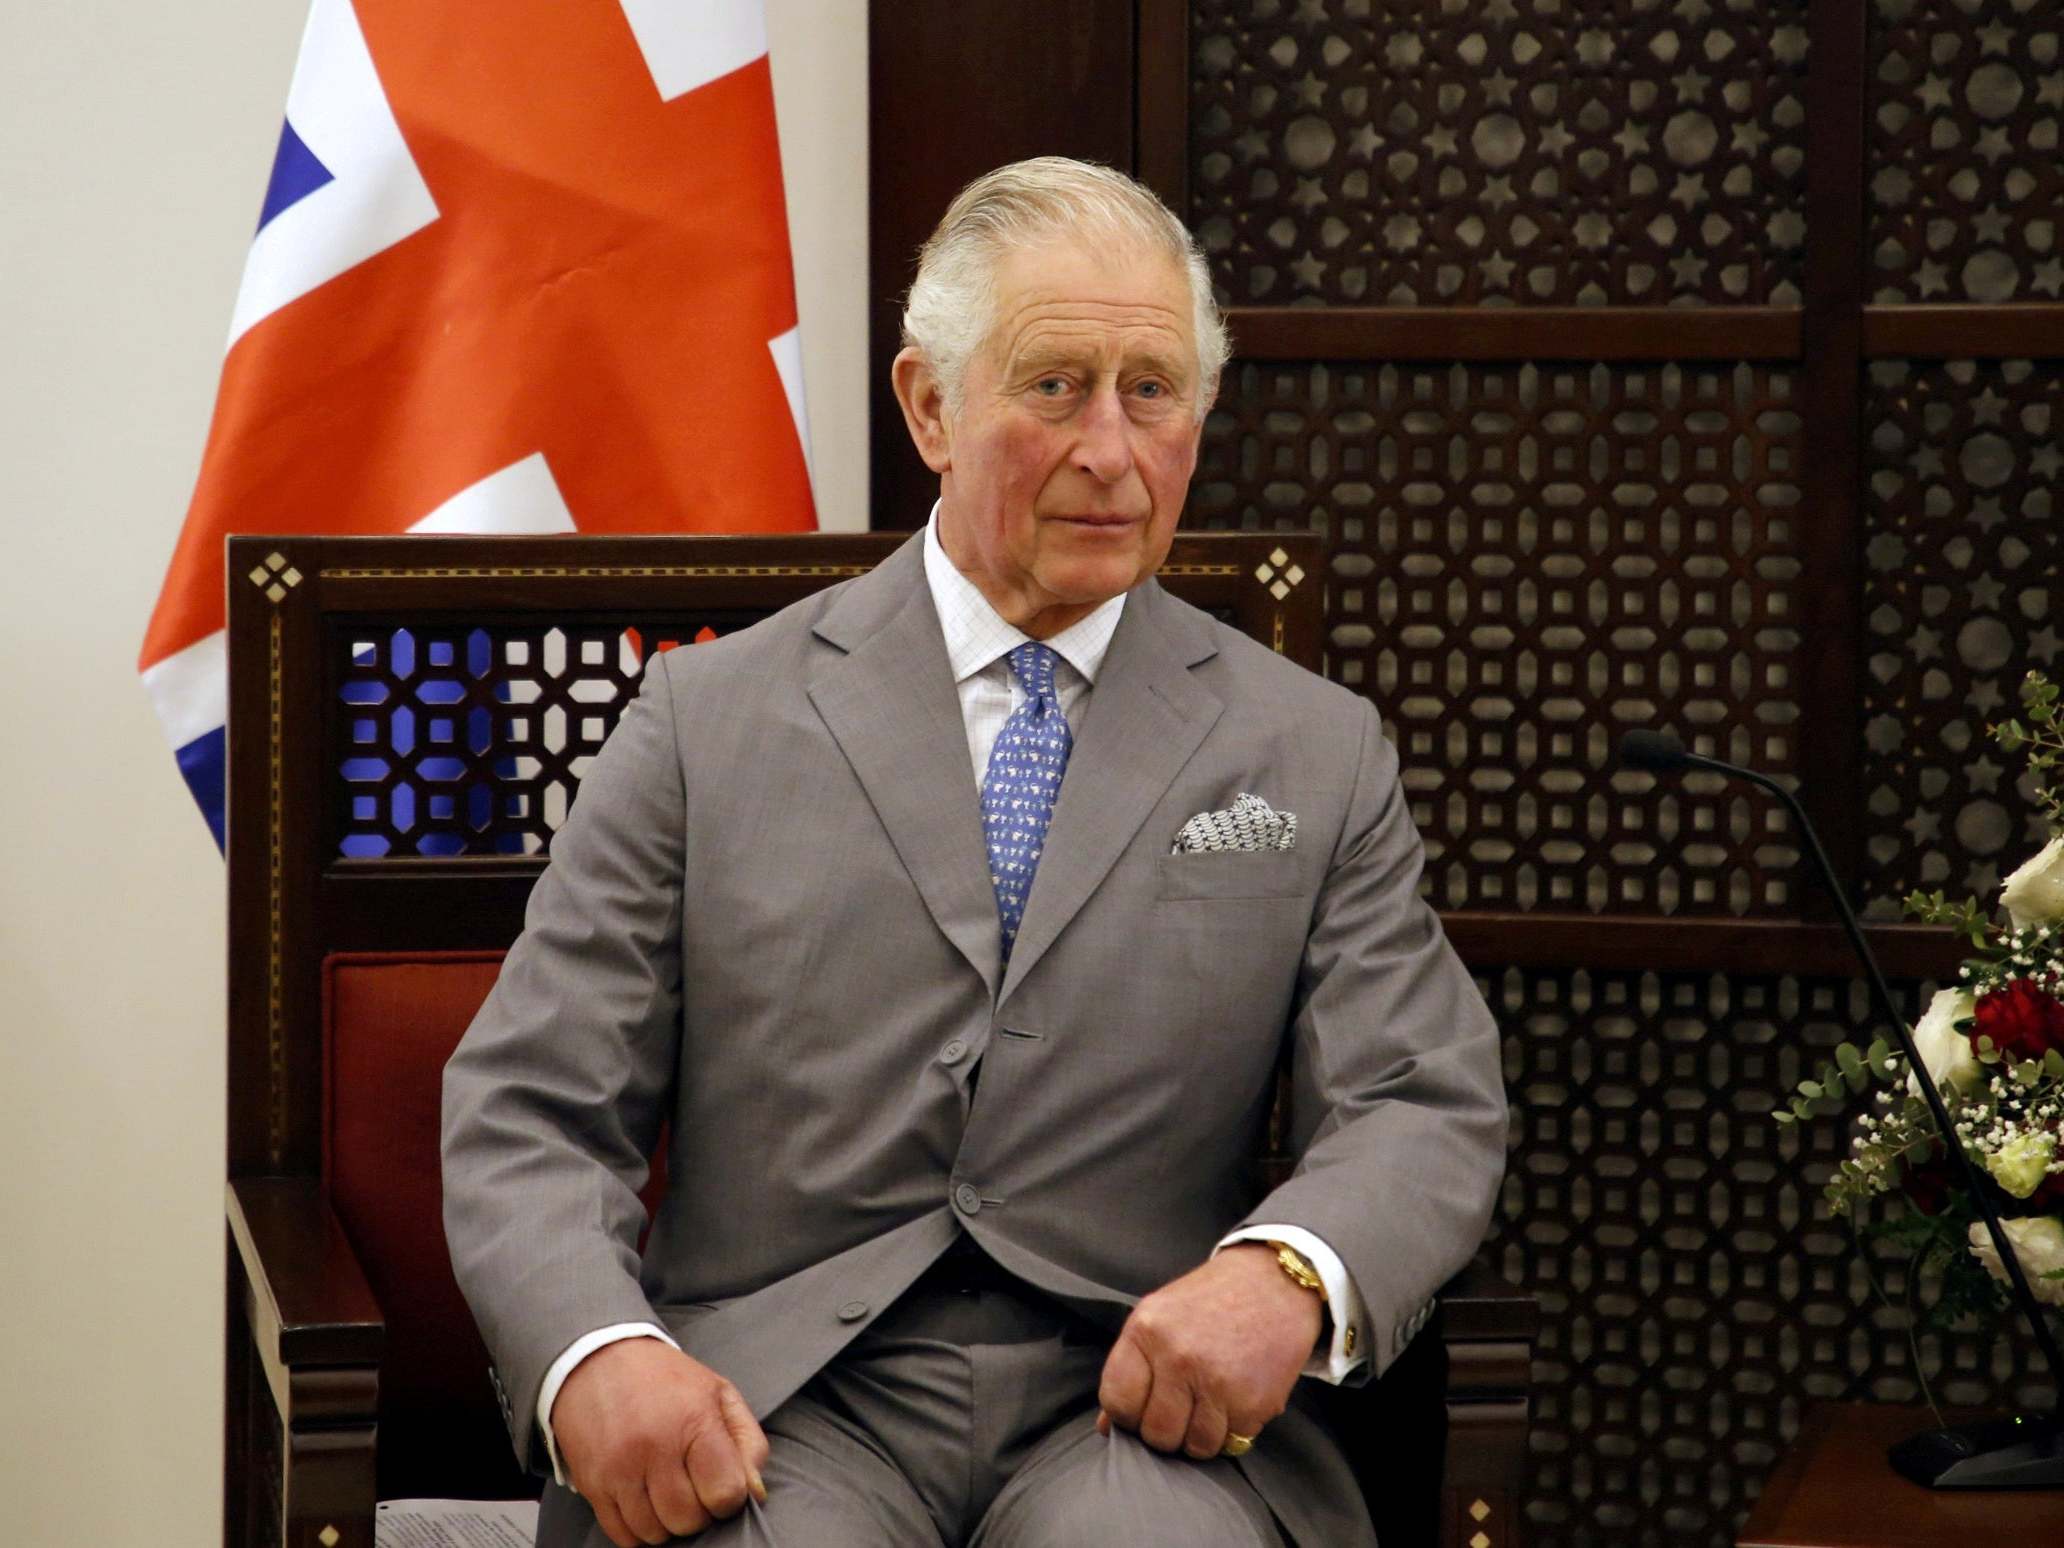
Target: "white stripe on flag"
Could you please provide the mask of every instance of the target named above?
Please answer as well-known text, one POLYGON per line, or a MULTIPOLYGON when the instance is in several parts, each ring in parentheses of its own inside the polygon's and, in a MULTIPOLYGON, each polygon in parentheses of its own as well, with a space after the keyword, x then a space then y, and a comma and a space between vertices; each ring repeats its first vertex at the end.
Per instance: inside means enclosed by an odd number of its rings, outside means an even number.
POLYGON ((296 134, 334 178, 282 211, 259 231, 250 249, 230 329, 230 346, 262 318, 430 224, 440 213, 399 131, 349 0, 314 0, 289 94, 286 115, 296 134))
POLYGON ((769 341, 769 348, 785 391, 798 439, 805 457, 806 470, 810 470, 814 489, 814 471, 810 467, 810 445, 803 375, 803 359, 798 326, 769 341))
POLYGON ((447 533, 521 535, 571 533, 578 529, 543 453, 535 452, 464 489, 407 529, 418 534, 447 533))
POLYGON ((622 8, 663 100, 668 102, 741 68, 769 52, 762 0, 621 0, 622 8))
POLYGON ((222 729, 226 722, 226 632, 219 630, 192 645, 161 660, 142 673, 142 681, 172 747, 177 751, 207 733, 222 729))

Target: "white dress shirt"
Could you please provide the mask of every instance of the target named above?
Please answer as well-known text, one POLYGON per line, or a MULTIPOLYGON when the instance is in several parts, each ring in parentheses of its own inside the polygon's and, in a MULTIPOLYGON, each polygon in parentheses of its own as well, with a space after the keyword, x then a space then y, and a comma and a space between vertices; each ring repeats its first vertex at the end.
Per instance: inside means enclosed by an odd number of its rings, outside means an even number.
MULTIPOLYGON (((967 731, 972 772, 979 790, 997 736, 1025 695, 1008 667, 1008 652, 1031 638, 999 616, 978 588, 952 565, 938 537, 936 504, 925 533, 923 561, 967 731)), ((1242 1241, 1276 1241, 1292 1247, 1312 1264, 1325 1288, 1331 1331, 1329 1346, 1315 1352, 1303 1373, 1335 1384, 1366 1360, 1366 1340, 1358 1332, 1365 1312, 1359 1292, 1338 1255, 1314 1233, 1289 1224, 1261 1224, 1233 1232, 1219 1242, 1217 1251, 1242 1241)), ((1044 641, 1059 656, 1054 685, 1063 716, 1075 727, 1126 604, 1122 593, 1044 641)), ((667 1332, 653 1323, 631 1322, 598 1329, 573 1342, 548 1369, 540 1390, 537 1413, 556 1481, 567 1483, 550 1423, 551 1409, 566 1378, 583 1359, 605 1345, 631 1337, 655 1337, 679 1348, 667 1332)))

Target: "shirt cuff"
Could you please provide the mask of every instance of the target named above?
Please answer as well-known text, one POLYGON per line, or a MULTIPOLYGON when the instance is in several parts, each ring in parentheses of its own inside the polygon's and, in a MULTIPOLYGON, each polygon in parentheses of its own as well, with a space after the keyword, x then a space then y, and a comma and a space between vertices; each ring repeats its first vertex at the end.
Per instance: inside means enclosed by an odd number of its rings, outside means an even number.
POLYGON ((1369 1358, 1364 1303, 1342 1260, 1324 1240, 1304 1228, 1286 1224, 1259 1224, 1234 1231, 1221 1240, 1215 1252, 1236 1243, 1248 1241, 1276 1241, 1292 1248, 1309 1261, 1323 1284, 1330 1316, 1331 1336, 1329 1347, 1315 1351, 1301 1373, 1338 1385, 1369 1358))
POLYGON ((550 1420, 552 1409, 564 1381, 585 1358, 606 1345, 632 1338, 645 1337, 657 1338, 677 1350, 681 1347, 664 1329, 652 1323, 628 1322, 607 1326, 588 1333, 572 1343, 548 1369, 541 1386, 537 1406, 537 1422, 544 1440, 554 1480, 562 1486, 569 1486, 562 1466, 550 1420))

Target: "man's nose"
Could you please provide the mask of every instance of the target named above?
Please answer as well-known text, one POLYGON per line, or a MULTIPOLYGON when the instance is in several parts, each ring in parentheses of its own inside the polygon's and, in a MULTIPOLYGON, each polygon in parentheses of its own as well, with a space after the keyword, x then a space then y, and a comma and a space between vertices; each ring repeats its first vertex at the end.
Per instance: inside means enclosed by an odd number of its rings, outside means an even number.
POLYGON ((1129 423, 1115 383, 1103 382, 1094 389, 1078 420, 1079 438, 1075 452, 1075 461, 1082 470, 1106 484, 1115 484, 1127 475, 1133 464, 1129 423))

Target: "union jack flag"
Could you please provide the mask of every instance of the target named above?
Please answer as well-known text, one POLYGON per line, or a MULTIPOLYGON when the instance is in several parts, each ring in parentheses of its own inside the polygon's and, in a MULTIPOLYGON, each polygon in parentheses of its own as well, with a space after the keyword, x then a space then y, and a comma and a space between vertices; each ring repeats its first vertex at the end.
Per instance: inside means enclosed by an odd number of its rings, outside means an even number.
POLYGON ((294 533, 762 531, 812 528, 798 334, 762 0, 314 0, 234 318, 196 490, 141 652, 140 669, 183 773, 221 842, 226 688, 224 537, 233 530, 294 533))

